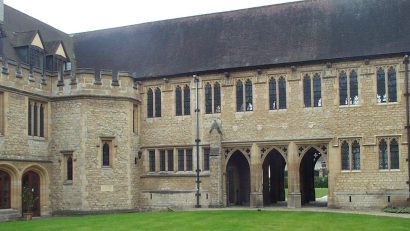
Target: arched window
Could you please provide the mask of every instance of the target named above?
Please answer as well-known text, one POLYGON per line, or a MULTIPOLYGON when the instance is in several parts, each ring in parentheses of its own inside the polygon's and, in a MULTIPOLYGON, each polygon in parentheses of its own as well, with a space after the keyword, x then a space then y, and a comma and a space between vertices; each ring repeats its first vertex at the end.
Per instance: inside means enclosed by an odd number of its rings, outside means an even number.
POLYGON ((175 99, 176 103, 175 101, 176 109, 176 115, 178 116, 182 115, 182 92, 180 86, 177 86, 175 92, 175 99))
POLYGON ((392 67, 390 67, 388 71, 388 102, 397 102, 397 94, 396 77, 396 70, 392 67))
POLYGON ((321 89, 321 79, 319 75, 317 74, 316 73, 313 79, 313 85, 314 103, 314 107, 320 107, 322 106, 321 89))
POLYGON ((7 172, 0 170, 0 209, 9 209, 11 206, 11 178, 9 174, 7 172))
POLYGON ((153 92, 151 88, 149 88, 147 94, 147 117, 149 118, 153 118, 153 92))
POLYGON ((345 141, 344 141, 341 146, 341 156, 342 166, 342 170, 350 170, 350 155, 349 144, 345 141))
POLYGON ((104 166, 110 166, 110 151, 109 144, 106 142, 104 142, 103 147, 102 164, 104 166))
POLYGON ((40 104, 39 121, 40 137, 44 137, 44 108, 43 104, 40 104))
POLYGON ((67 164, 66 162, 67 170, 67 181, 72 181, 73 179, 73 161, 72 156, 69 156, 67 159, 67 164))
POLYGON ((385 73, 383 68, 379 68, 377 71, 377 102, 380 103, 385 103, 386 101, 386 96, 385 79, 385 73))
POLYGON ((359 98, 358 93, 358 83, 357 74, 355 70, 352 70, 349 77, 350 89, 350 97, 349 95, 350 102, 348 102, 352 105, 358 105, 359 98))
POLYGON ((311 101, 311 80, 310 76, 306 74, 303 79, 303 84, 304 106, 306 107, 310 107, 312 106, 311 101))
POLYGON ((34 103, 33 121, 33 126, 34 124, 33 128, 34 132, 34 136, 38 136, 38 108, 37 103, 34 103))
POLYGON ((207 83, 205 86, 205 113, 207 114, 211 114, 212 112, 212 88, 210 83, 207 83))
POLYGON ((221 111, 221 95, 220 84, 217 82, 215 82, 214 87, 214 113, 220 113, 221 111))
POLYGON ((341 71, 339 75, 339 101, 340 105, 348 105, 349 99, 348 100, 347 89, 347 76, 345 71, 341 71))
POLYGON ((245 87, 246 106, 246 111, 253 111, 253 102, 252 87, 252 83, 250 79, 249 78, 246 82, 245 87))
POLYGON ((161 90, 158 88, 156 88, 155 93, 155 117, 161 117, 161 90))
POLYGON ((279 109, 286 109, 286 81, 284 77, 282 75, 279 79, 279 109))
POLYGON ((392 139, 390 142, 390 169, 399 169, 399 147, 398 143, 396 139, 392 139))
POLYGON ((236 84, 236 100, 237 112, 239 112, 244 111, 243 96, 243 85, 241 80, 238 80, 236 84))
POLYGON ((354 141, 352 145, 352 170, 360 170, 360 146, 358 142, 356 141, 354 141))
POLYGON ((379 143, 379 169, 388 169, 388 155, 387 144, 385 140, 383 138, 379 143))
POLYGON ((29 102, 28 107, 28 135, 31 136, 32 134, 32 104, 33 103, 29 102))
POLYGON ((269 82, 269 109, 272 110, 276 110, 278 105, 277 106, 276 89, 276 82, 275 78, 271 78, 269 82))
POLYGON ((190 89, 188 85, 185 85, 184 90, 184 115, 190 115, 190 89))

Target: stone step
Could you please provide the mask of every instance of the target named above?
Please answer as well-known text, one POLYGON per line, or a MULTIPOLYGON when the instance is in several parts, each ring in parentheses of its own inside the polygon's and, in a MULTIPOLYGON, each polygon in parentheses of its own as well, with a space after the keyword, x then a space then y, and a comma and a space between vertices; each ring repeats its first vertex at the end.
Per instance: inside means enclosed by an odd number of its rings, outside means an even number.
POLYGON ((5 221, 16 220, 22 217, 18 211, 19 210, 11 209, 0 209, 0 221, 5 221))

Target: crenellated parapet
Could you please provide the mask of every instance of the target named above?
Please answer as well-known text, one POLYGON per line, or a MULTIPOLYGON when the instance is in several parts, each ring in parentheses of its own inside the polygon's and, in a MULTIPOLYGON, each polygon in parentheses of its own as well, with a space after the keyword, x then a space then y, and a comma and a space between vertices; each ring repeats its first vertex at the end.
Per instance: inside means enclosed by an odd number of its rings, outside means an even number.
POLYGON ((81 69, 66 71, 60 73, 56 72, 52 73, 38 69, 31 68, 27 65, 18 63, 12 60, 0 58, 1 69, 0 86, 4 91, 11 91, 20 92, 24 94, 34 94, 40 97, 48 98, 51 100, 54 98, 87 97, 116 97, 133 99, 139 101, 139 84, 134 79, 132 73, 126 72, 114 72, 110 70, 103 70, 97 71, 93 69, 81 69))

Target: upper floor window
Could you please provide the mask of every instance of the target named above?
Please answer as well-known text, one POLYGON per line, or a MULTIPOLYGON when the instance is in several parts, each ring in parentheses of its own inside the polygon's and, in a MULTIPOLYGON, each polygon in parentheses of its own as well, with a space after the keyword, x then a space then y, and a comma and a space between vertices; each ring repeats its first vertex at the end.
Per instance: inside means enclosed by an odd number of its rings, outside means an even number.
POLYGON ((350 141, 351 140, 346 140, 342 142, 341 147, 341 156, 342 170, 360 170, 360 144, 358 140, 354 140, 350 141))
POLYGON ((67 181, 72 181, 73 179, 73 162, 72 155, 68 155, 70 156, 67 156, 66 165, 67 169, 66 170, 67 173, 66 178, 67 181))
POLYGON ((312 101, 313 103, 313 107, 320 107, 322 106, 321 87, 321 80, 320 76, 317 72, 313 77, 313 79, 307 74, 304 76, 303 81, 304 104, 305 107, 312 107, 312 101))
POLYGON ((188 85, 185 85, 183 92, 182 91, 180 86, 177 86, 175 92, 175 98, 176 114, 177 116, 184 115, 190 115, 190 89, 188 85))
POLYGON ((102 157, 102 166, 110 166, 110 146, 108 142, 103 142, 102 157))
POLYGON ((286 109, 286 82, 285 78, 282 76, 278 79, 278 83, 277 85, 277 80, 275 78, 271 78, 269 82, 269 109, 272 110, 282 109, 286 109))
POLYGON ((210 148, 204 148, 203 151, 203 170, 205 171, 209 171, 210 169, 210 148))
POLYGON ((157 87, 155 90, 155 94, 151 88, 148 89, 147 94, 147 117, 150 118, 156 117, 161 117, 161 90, 157 87))
POLYGON ((165 150, 160 150, 159 156, 160 166, 160 171, 166 171, 166 165, 165 158, 166 160, 165 150))
POLYGON ((155 167, 155 150, 151 150, 150 149, 148 158, 149 160, 149 171, 151 172, 155 172, 156 168, 155 167))
POLYGON ((178 171, 192 171, 193 169, 193 161, 192 150, 191 148, 187 148, 185 149, 177 149, 178 153, 178 171))
POLYGON ((5 109, 4 104, 4 96, 3 92, 0 92, 0 136, 3 135, 4 135, 4 118, 5 114, 4 113, 5 109))
POLYGON ((379 140, 379 169, 386 169, 384 170, 393 169, 399 169, 399 146, 398 142, 396 138, 383 138, 379 140))
POLYGON ((45 137, 45 127, 44 129, 45 121, 45 114, 46 116, 45 109, 45 103, 33 101, 30 100, 28 106, 28 135, 31 136, 45 137))
POLYGON ((177 86, 175 90, 175 101, 176 111, 176 115, 178 116, 182 115, 182 91, 180 86, 177 86))
POLYGON ((205 112, 206 114, 219 113, 221 112, 221 99, 220 84, 217 82, 215 82, 213 88, 212 87, 211 83, 207 82, 205 86, 205 112))
POLYGON ((396 71, 394 67, 390 67, 387 71, 387 81, 386 83, 386 77, 385 79, 386 73, 384 68, 380 67, 377 71, 377 101, 378 103, 382 103, 397 102, 397 88, 396 71))
POLYGON ((245 111, 253 111, 253 97, 252 86, 252 82, 249 78, 245 83, 245 89, 241 80, 236 81, 236 88, 237 110, 238 112, 245 111))
POLYGON ((359 101, 358 90, 358 85, 357 74, 355 70, 352 70, 348 77, 345 71, 341 71, 339 74, 339 101, 340 105, 358 105, 359 101))

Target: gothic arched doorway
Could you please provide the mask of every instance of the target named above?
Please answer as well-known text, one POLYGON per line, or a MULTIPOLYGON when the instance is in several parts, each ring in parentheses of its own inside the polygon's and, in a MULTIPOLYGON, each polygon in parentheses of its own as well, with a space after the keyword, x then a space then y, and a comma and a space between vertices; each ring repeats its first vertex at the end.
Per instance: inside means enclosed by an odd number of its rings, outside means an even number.
POLYGON ((307 203, 316 201, 315 188, 315 172, 319 171, 315 171, 315 167, 318 160, 322 158, 322 154, 314 148, 310 148, 304 155, 300 163, 300 181, 301 199, 301 203, 303 204, 307 204, 307 203))
MULTIPOLYGON (((32 211, 33 212, 33 216, 40 216, 40 177, 36 172, 32 171, 28 171, 23 175, 22 180, 22 197, 26 196, 24 195, 26 190, 29 191, 33 192, 34 204, 32 211)), ((25 212, 27 211, 27 207, 23 202, 22 207, 22 211, 25 212)), ((21 200, 24 201, 24 198, 21 200)))
POLYGON ((274 148, 266 157, 262 165, 263 169, 263 202, 265 206, 271 204, 286 200, 285 193, 285 170, 286 162, 282 155, 274 148))
POLYGON ((240 151, 236 151, 236 152, 232 154, 228 161, 226 169, 227 183, 227 202, 228 206, 233 205, 249 205, 250 197, 250 169, 248 161, 244 155, 240 151))
POLYGON ((11 207, 11 180, 10 175, 6 172, 0 170, 0 209, 7 209, 11 207))

